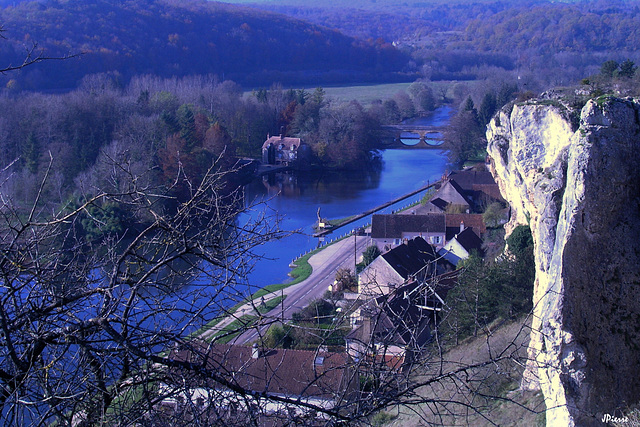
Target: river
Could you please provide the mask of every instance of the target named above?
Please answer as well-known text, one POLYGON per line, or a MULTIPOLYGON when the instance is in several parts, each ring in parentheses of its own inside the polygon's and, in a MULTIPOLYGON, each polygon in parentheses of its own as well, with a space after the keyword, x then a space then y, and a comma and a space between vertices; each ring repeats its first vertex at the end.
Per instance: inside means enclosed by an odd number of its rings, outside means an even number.
MULTIPOLYGON (((255 260, 255 265, 248 278, 251 292, 266 285, 288 281, 289 263, 299 256, 319 246, 318 238, 312 237, 314 224, 317 220, 317 212, 319 207, 323 218, 334 219, 348 217, 372 208, 441 178, 448 166, 445 154, 441 149, 388 149, 382 152, 382 164, 378 171, 365 172, 285 173, 257 179, 245 187, 245 197, 246 201, 264 201, 269 212, 279 215, 281 229, 298 232, 280 240, 267 242, 254 251, 265 258, 255 260)), ((447 123, 451 109, 443 106, 432 115, 422 119, 420 124, 439 126, 447 123)), ((334 239, 355 228, 370 222, 369 217, 327 236, 327 239, 334 239)), ((391 206, 381 213, 385 213, 419 199, 419 194, 395 206, 391 206)), ((246 213, 241 221, 261 216, 261 210, 246 213)))

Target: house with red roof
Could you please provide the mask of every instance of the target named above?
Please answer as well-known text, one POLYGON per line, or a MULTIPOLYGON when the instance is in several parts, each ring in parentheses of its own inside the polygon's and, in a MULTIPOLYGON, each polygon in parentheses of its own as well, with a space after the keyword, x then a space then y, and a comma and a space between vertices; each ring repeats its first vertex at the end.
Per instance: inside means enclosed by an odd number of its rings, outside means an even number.
MULTIPOLYGON (((227 344, 202 345, 190 342, 187 348, 172 351, 171 357, 176 361, 189 364, 190 370, 174 369, 171 373, 177 384, 187 383, 188 387, 178 387, 173 394, 168 393, 159 405, 164 411, 180 411, 180 405, 195 404, 202 406, 214 406, 215 414, 236 418, 250 412, 259 412, 259 416, 277 418, 278 414, 308 416, 314 412, 314 408, 330 409, 347 404, 357 391, 359 381, 350 358, 346 353, 337 353, 319 350, 315 351, 261 348, 256 344, 252 347, 227 344), (195 370, 201 373, 197 378, 191 373, 195 370)), ((173 385, 167 382, 166 390, 171 390, 173 385)))

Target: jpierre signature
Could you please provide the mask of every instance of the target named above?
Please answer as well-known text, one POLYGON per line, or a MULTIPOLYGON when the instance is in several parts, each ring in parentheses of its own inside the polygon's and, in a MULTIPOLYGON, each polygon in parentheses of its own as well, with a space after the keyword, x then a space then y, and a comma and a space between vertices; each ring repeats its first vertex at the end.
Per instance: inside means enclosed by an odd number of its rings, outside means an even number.
POLYGON ((602 418, 602 422, 605 423, 628 423, 629 421, 628 417, 619 417, 613 416, 609 414, 604 414, 602 418))

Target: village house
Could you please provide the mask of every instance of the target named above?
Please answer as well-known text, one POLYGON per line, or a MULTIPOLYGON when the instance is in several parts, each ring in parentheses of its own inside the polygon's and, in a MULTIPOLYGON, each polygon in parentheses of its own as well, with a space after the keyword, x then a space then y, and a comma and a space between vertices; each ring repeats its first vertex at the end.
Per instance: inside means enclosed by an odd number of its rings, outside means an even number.
POLYGON ((506 203, 500 192, 499 187, 491 174, 484 165, 478 165, 475 167, 458 171, 454 171, 449 174, 448 180, 454 183, 462 195, 471 205, 471 211, 476 212, 483 211, 486 206, 493 202, 497 202, 506 203))
POLYGON ((445 214, 446 236, 446 243, 452 239, 459 233, 469 227, 478 237, 483 238, 487 230, 482 214, 445 214))
POLYGON ((454 182, 450 180, 446 180, 431 198, 424 204, 411 208, 404 212, 407 214, 422 214, 447 213, 469 213, 471 209, 470 203, 465 197, 461 188, 454 182))
POLYGON ((464 228, 464 224, 461 224, 461 230, 449 240, 445 246, 438 251, 438 254, 442 256, 456 266, 460 260, 468 258, 471 255, 472 251, 476 251, 481 257, 484 253, 482 248, 483 242, 470 227, 464 228))
POLYGON ((401 286, 408 281, 415 280, 423 281, 428 278, 453 270, 454 266, 449 262, 439 257, 434 247, 428 243, 421 237, 416 237, 380 255, 358 275, 358 293, 364 296, 369 296, 373 297, 387 294, 394 289, 401 286))
MULTIPOLYGON (((286 417, 294 413, 298 416, 310 416, 312 411, 305 404, 327 409, 346 404, 357 390, 358 380, 349 357, 346 353, 336 353, 325 351, 314 351, 259 348, 255 343, 253 347, 225 344, 217 344, 206 347, 185 349, 172 352, 173 360, 199 365, 205 370, 214 371, 220 380, 216 382, 214 374, 206 382, 194 379, 192 387, 163 399, 158 408, 166 411, 178 411, 183 404, 215 405, 215 413, 236 419, 248 413, 269 416, 282 414, 286 417), (268 399, 270 396, 289 399, 291 403, 268 399), (261 396, 255 399, 246 399, 246 395, 261 396), (296 405, 297 400, 304 405, 296 405), (244 390, 240 394, 236 390, 244 390)), ((179 370, 174 373, 178 382, 189 381, 189 372, 183 375, 179 370)))
POLYGON ((422 215, 432 213, 458 214, 463 213, 482 212, 489 204, 496 202, 505 203, 500 193, 499 188, 491 174, 483 164, 460 171, 455 171, 443 177, 440 185, 437 190, 426 203, 408 209, 400 214, 413 214, 422 215))
POLYGON ((373 243, 377 245, 380 250, 389 250, 401 244, 405 241, 420 237, 438 248, 445 244, 446 232, 445 214, 409 215, 385 214, 372 215, 371 238, 373 243))
POLYGON ((302 142, 300 138, 289 137, 285 137, 283 133, 278 136, 268 136, 262 147, 262 160, 263 164, 284 166, 298 166, 309 161, 311 154, 310 147, 306 144, 302 142))
POLYGON ((444 304, 443 298, 454 284, 458 272, 454 271, 423 281, 414 280, 407 284, 395 289, 388 294, 374 298, 354 312, 351 317, 353 329, 345 338, 348 354, 356 361, 367 360, 369 365, 378 365, 377 370, 387 369, 393 371, 398 371, 411 365, 419 355, 424 347, 432 338, 432 332, 439 319, 439 314, 444 304))

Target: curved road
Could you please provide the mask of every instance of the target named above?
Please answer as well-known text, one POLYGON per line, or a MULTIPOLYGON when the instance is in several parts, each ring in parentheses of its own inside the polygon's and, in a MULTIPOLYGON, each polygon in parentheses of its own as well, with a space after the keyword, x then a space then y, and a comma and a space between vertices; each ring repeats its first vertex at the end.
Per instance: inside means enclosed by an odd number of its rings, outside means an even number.
MULTIPOLYGON (((269 326, 276 321, 290 320, 293 313, 301 310, 315 299, 322 297, 334 281, 336 272, 341 268, 348 268, 353 271, 355 257, 359 260, 363 252, 370 243, 370 238, 366 236, 351 236, 326 247, 309 258, 309 262, 313 269, 309 278, 297 284, 267 296, 265 301, 283 294, 287 296, 282 304, 265 314, 259 324, 251 328, 232 341, 235 344, 246 344, 254 341, 265 334, 269 326)), ((235 313, 234 317, 239 317, 245 314, 256 314, 251 305, 247 304, 235 313)))

